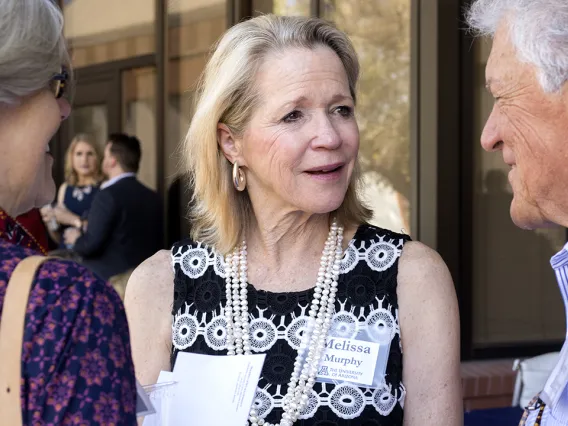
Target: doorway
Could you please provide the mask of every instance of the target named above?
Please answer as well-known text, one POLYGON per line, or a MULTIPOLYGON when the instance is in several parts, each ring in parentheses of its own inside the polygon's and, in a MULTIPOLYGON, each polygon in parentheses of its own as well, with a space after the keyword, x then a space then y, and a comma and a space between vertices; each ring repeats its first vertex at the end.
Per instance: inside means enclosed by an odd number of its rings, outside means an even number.
POLYGON ((79 133, 86 133, 92 136, 101 154, 110 133, 124 132, 138 136, 142 147, 142 161, 140 166, 139 179, 149 187, 156 189, 159 174, 158 165, 155 161, 157 147, 154 123, 155 119, 154 109, 155 105, 155 71, 155 61, 154 54, 135 58, 86 67, 75 70, 74 77, 75 84, 71 99, 72 108, 70 116, 62 125, 53 142, 52 150, 55 161, 53 173, 55 181, 58 186, 64 181, 64 173, 65 153, 75 135, 79 133))

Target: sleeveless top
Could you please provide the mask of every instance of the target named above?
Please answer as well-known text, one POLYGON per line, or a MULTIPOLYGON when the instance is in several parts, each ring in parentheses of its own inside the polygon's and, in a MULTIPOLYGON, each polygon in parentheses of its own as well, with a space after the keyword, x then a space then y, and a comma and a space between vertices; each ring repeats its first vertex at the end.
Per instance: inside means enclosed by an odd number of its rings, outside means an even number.
POLYGON ((63 203, 69 211, 82 218, 86 218, 94 198, 99 189, 97 185, 77 186, 67 185, 64 196, 63 203))
MULTIPOLYGON (((294 426, 346 426, 350 425, 379 426, 402 426, 404 401, 406 392, 402 380, 402 349, 398 316, 397 283, 398 261, 404 244, 411 237, 368 225, 361 225, 348 245, 341 262, 335 311, 329 334, 346 338, 354 337, 362 325, 390 330, 391 342, 384 383, 377 388, 371 389, 347 383, 337 385, 316 382, 309 398, 308 405, 294 426)), ((174 271, 174 291, 171 364, 172 370, 179 351, 212 355, 226 355, 226 323, 224 315, 225 297, 225 273, 223 257, 213 249, 201 243, 185 240, 174 245, 171 252, 174 271)), ((279 293, 257 290, 249 283, 248 292, 252 352, 267 354, 253 404, 259 416, 272 423, 279 422, 282 414, 281 406, 293 368, 313 294, 313 288, 306 291, 279 293)))

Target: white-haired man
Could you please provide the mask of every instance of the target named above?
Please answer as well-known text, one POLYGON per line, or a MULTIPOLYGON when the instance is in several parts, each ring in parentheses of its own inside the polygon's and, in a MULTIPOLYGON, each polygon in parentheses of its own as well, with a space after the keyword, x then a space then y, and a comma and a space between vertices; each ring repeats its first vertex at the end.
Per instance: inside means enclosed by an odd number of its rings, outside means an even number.
MULTIPOLYGON (((493 44, 486 70, 487 87, 495 99, 495 104, 482 134, 481 143, 486 151, 501 151, 505 163, 511 166, 509 177, 514 195, 510 211, 514 223, 525 230, 554 225, 568 227, 568 0, 475 0, 468 11, 468 23, 478 34, 493 36, 493 44)), ((568 425, 568 344, 565 343, 558 363, 542 391, 525 411, 521 424, 548 426, 568 425)), ((563 250, 552 258, 551 263, 555 271, 565 303, 568 304, 568 244, 563 250)))

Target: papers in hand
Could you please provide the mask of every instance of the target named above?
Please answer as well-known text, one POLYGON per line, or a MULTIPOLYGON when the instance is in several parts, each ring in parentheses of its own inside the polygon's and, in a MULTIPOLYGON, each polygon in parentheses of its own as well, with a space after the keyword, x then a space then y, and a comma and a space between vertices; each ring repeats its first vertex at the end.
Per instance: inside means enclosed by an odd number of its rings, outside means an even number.
POLYGON ((175 395, 177 384, 173 379, 173 372, 162 371, 159 376, 157 383, 153 385, 148 385, 143 387, 155 409, 155 414, 147 415, 144 419, 143 426, 163 426, 171 424, 171 404, 175 395))
POLYGON ((148 395, 136 379, 136 416, 140 417, 150 415, 156 412, 150 400, 148 395))
POLYGON ((158 384, 175 382, 175 391, 169 393, 166 401, 162 398, 157 409, 157 414, 146 417, 143 425, 199 426, 208 425, 241 426, 247 421, 265 358, 265 354, 253 355, 227 356, 215 356, 203 355, 179 352, 177 358, 173 373, 161 372, 158 384), (160 417, 162 421, 158 421, 152 417, 160 417))

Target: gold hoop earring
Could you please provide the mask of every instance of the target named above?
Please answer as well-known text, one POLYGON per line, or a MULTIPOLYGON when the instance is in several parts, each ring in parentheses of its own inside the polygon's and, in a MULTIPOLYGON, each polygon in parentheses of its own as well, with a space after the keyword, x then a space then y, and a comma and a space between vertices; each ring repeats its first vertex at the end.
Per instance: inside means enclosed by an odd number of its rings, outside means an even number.
POLYGON ((246 178, 244 173, 240 167, 238 166, 238 162, 235 161, 233 164, 233 172, 232 170, 233 184, 234 186, 237 191, 242 191, 245 189, 246 185, 246 178))

